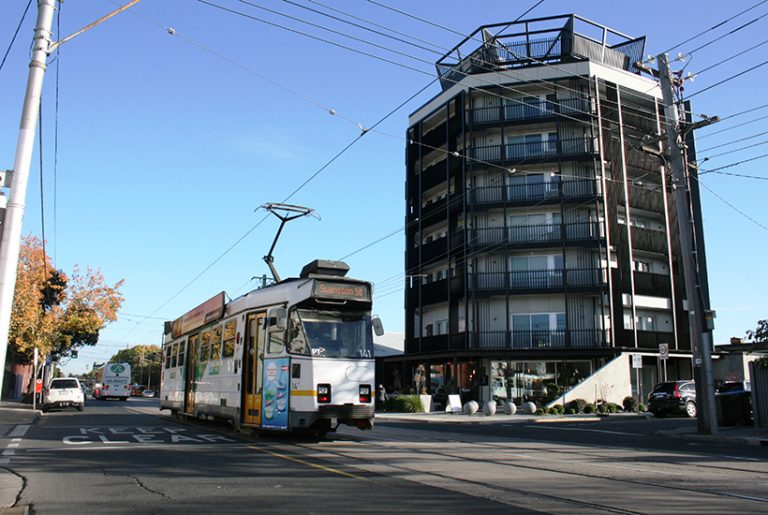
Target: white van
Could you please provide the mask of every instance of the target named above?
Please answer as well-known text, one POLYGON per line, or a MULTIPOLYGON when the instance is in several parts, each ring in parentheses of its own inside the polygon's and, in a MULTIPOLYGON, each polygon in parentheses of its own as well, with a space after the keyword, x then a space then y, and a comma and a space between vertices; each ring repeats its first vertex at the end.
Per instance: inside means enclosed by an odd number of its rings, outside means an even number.
POLYGON ((44 392, 42 407, 42 412, 47 412, 54 408, 74 407, 83 412, 84 404, 84 395, 77 378, 54 378, 44 392))

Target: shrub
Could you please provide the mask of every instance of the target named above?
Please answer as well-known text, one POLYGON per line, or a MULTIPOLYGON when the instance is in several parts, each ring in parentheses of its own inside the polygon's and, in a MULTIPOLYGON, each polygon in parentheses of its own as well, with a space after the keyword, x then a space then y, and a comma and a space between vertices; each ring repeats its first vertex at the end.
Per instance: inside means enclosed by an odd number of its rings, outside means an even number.
POLYGON ((603 402, 603 403, 598 404, 596 407, 596 411, 601 414, 604 414, 608 412, 608 408, 606 403, 603 402))
POLYGON ((630 396, 628 396, 624 398, 622 403, 624 410, 628 412, 632 412, 637 411, 637 401, 634 397, 630 396))
POLYGON ((647 411, 647 408, 645 404, 641 403, 640 403, 638 407, 638 411, 643 412, 647 411))
POLYGON ((565 404, 567 409, 573 409, 575 413, 583 413, 584 409, 587 404, 587 401, 583 399, 575 399, 565 404))
POLYGON ((547 413, 547 408, 545 407, 544 407, 537 409, 534 413, 535 415, 539 415, 539 416, 548 414, 547 413))
POLYGON ((385 401, 384 407, 386 412, 395 412, 416 413, 424 411, 419 395, 400 395, 395 397, 391 397, 385 401))
POLYGON ((565 413, 569 415, 572 415, 577 413, 577 411, 573 408, 566 408, 565 413))
POLYGON ((550 409, 553 414, 562 414, 564 413, 564 409, 563 405, 557 404, 559 405, 556 405, 551 408, 550 409))
POLYGON ((621 411, 623 409, 618 404, 608 402, 610 403, 606 403, 606 408, 609 413, 617 413, 621 411))
POLYGON ((546 397, 545 402, 549 402, 553 401, 559 397, 561 393, 561 387, 555 383, 548 383, 546 386, 546 397))
POLYGON ((590 414, 595 413, 596 409, 595 405, 591 403, 587 403, 584 408, 583 413, 590 414))

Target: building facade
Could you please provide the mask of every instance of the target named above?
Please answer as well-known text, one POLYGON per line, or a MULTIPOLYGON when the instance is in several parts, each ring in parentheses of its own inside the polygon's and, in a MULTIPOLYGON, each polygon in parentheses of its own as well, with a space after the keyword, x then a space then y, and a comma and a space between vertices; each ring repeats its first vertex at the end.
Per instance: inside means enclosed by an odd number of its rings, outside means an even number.
MULTIPOLYGON (((643 353, 643 368, 628 374, 634 392, 646 393, 665 372, 668 378, 692 377, 688 322, 671 178, 660 157, 663 108, 657 82, 641 75, 636 63, 644 57, 645 37, 633 38, 573 15, 482 26, 436 63, 442 91, 410 116, 406 140, 405 355, 384 361, 381 375, 389 388, 407 391, 425 388, 436 397, 459 392, 465 400, 551 400, 557 391, 569 390, 618 357, 631 353, 643 353), (660 344, 668 344, 670 358, 663 363, 658 358, 660 344), (428 377, 417 383, 412 378, 425 370, 428 377)), ((692 205, 698 205, 698 189, 691 189, 692 205)), ((703 243, 698 252, 705 267, 703 243)), ((695 160, 691 144, 688 159, 695 160)))

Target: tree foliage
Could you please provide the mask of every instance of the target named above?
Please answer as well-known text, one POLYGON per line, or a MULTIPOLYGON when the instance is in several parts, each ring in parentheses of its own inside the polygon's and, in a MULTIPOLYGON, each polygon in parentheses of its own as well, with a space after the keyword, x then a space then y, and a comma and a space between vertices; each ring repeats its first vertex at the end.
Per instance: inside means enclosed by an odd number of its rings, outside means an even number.
POLYGON ((768 342, 768 319, 758 320, 757 325, 755 330, 746 330, 746 340, 750 342, 761 343, 768 342))
POLYGON ((156 390, 159 386, 162 359, 160 346, 154 345, 146 345, 140 344, 130 348, 120 350, 110 358, 109 362, 118 363, 127 363, 131 365, 131 382, 135 384, 140 384, 144 385, 151 384, 156 390), (148 380, 151 374, 151 381, 148 380))
POLYGON ((102 273, 89 267, 82 271, 76 265, 70 276, 54 268, 52 261, 45 253, 41 241, 33 236, 23 238, 20 253, 9 337, 9 350, 12 357, 20 361, 30 361, 35 346, 43 355, 58 356, 68 355, 73 348, 97 344, 99 331, 108 323, 114 322, 123 300, 121 292, 122 280, 111 286, 105 283, 102 273))

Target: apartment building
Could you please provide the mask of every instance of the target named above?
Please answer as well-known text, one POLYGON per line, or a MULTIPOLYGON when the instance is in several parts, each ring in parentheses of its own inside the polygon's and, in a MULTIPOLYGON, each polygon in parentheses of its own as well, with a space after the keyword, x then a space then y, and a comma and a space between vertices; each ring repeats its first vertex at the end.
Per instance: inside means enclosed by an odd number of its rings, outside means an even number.
MULTIPOLYGON (((425 388, 432 394, 462 393, 464 399, 544 399, 551 383, 567 391, 619 356, 637 352, 645 355, 639 375, 627 370, 633 391, 648 391, 666 370, 667 378, 692 377, 690 341, 671 178, 659 155, 663 110, 657 82, 641 74, 636 63, 644 59, 645 37, 630 37, 574 14, 481 26, 435 64, 443 91, 410 115, 406 149, 405 355, 384 360, 381 376, 389 388, 404 391, 422 388, 411 380, 416 369, 426 370, 425 388), (657 357, 660 343, 669 344, 670 359, 663 363, 657 357)), ((698 206, 698 189, 691 188, 692 205, 698 206)), ((703 243, 699 242, 699 262, 705 266, 703 243)), ((694 161, 692 141, 687 159, 694 161)))

